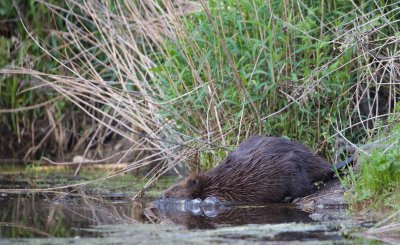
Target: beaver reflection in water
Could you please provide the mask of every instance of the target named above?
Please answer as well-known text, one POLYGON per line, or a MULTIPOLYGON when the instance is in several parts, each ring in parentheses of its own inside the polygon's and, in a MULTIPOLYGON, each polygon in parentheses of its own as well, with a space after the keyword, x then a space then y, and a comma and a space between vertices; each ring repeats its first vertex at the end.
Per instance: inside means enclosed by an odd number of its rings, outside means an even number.
POLYGON ((287 140, 283 138, 258 136, 252 136, 246 141, 240 144, 236 150, 228 154, 224 161, 214 168, 204 173, 200 173, 189 176, 176 185, 171 187, 163 192, 162 196, 165 198, 199 198, 204 199, 208 197, 213 196, 222 201, 261 203, 272 203, 284 201, 285 197, 295 198, 305 196, 311 194, 315 189, 313 183, 317 181, 324 180, 333 175, 333 172, 329 163, 322 158, 316 155, 304 146, 296 142, 287 140))
POLYGON ((148 208, 145 212, 151 212, 151 215, 155 216, 164 223, 174 223, 178 225, 182 225, 189 229, 214 229, 223 226, 238 226, 250 224, 275 224, 296 222, 299 223, 309 223, 313 221, 308 212, 299 209, 295 206, 278 203, 273 203, 271 204, 265 204, 261 206, 252 205, 248 206, 231 206, 220 209, 215 217, 210 217, 206 215, 200 215, 189 212, 185 212, 174 210, 165 210, 152 208, 148 208))

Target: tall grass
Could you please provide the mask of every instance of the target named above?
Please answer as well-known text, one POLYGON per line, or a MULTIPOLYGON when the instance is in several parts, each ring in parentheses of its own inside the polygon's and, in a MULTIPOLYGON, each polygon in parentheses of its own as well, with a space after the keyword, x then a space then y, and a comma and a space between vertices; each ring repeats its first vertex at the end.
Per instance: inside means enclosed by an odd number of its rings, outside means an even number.
MULTIPOLYGON (((14 73, 2 72, 0 80, 0 155, 4 158, 36 159, 43 154, 42 149, 47 149, 47 154, 54 156, 66 149, 68 139, 62 137, 65 133, 64 127, 69 124, 59 116, 67 111, 62 106, 61 96, 43 88, 28 76, 24 76, 14 73)), ((0 6, 0 70, 5 71, 18 67, 22 67, 47 73, 58 70, 58 63, 44 53, 35 43, 19 23, 17 11, 10 1, 1 1, 0 6)), ((51 30, 57 24, 61 27, 62 23, 52 23, 53 16, 45 6, 36 4, 32 1, 23 1, 19 7, 23 9, 22 18, 34 32, 35 38, 44 37, 43 43, 53 44, 57 43, 56 37, 51 35, 51 30)), ((13 160, 6 159, 6 162, 13 160)))
POLYGON ((275 0, 223 1, 176 2, 172 1, 69 1, 66 9, 42 0, 35 1, 53 12, 66 28, 51 33, 57 39, 56 46, 50 46, 41 40, 25 25, 26 31, 45 54, 59 64, 58 68, 48 72, 10 67, 0 70, 2 74, 29 74, 37 84, 33 89, 48 89, 60 95, 89 116, 96 128, 84 135, 95 140, 90 140, 87 149, 96 141, 111 133, 124 137, 130 143, 124 154, 134 154, 138 156, 123 172, 151 165, 158 165, 149 172, 150 182, 171 169, 182 172, 178 167, 182 162, 191 171, 213 167, 234 146, 251 134, 283 135, 306 143, 330 159, 335 157, 334 143, 340 138, 352 144, 361 142, 376 132, 376 121, 397 112, 393 106, 398 98, 399 30, 399 6, 396 1, 362 1, 358 3, 343 0, 327 1, 279 1, 275 0))

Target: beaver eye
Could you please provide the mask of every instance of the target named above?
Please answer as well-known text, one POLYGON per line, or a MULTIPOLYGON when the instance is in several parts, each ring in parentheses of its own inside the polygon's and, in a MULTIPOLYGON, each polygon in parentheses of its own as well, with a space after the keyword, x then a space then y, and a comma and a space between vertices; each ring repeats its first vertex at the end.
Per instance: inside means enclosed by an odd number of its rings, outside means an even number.
POLYGON ((196 179, 192 179, 194 180, 190 180, 189 185, 192 187, 196 187, 199 183, 200 182, 196 179))

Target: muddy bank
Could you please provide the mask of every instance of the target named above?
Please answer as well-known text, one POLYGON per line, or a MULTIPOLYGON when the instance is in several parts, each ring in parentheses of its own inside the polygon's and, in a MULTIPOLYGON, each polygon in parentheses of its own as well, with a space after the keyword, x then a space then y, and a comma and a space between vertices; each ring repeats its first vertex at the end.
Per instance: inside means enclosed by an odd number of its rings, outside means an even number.
POLYGON ((346 212, 348 206, 346 203, 344 196, 345 190, 342 186, 337 178, 324 182, 324 186, 311 195, 304 197, 295 199, 293 202, 296 206, 305 211, 310 212, 310 217, 315 220, 320 221, 332 220, 337 219, 346 219, 348 215, 346 212))

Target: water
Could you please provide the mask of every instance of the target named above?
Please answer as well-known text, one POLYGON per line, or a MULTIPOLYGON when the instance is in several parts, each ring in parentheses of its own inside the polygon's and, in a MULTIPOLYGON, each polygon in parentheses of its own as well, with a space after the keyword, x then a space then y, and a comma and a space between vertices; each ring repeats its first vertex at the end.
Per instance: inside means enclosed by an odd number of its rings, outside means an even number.
MULTIPOLYGON (((25 244, 49 243, 54 244, 76 243, 81 244, 109 244, 122 243, 147 244, 162 243, 166 244, 187 243, 243 243, 286 242, 326 244, 326 242, 343 243, 350 241, 365 243, 365 238, 356 238, 347 234, 373 224, 345 219, 346 210, 342 209, 331 210, 334 214, 324 218, 292 204, 246 205, 225 205, 211 198, 204 202, 201 200, 159 201, 153 196, 132 201, 133 192, 124 191, 120 188, 116 191, 87 187, 83 189, 78 189, 65 196, 66 192, 36 193, 20 192, 16 194, 0 192, 0 243, 25 244)), ((10 175, 0 177, 0 189, 27 188, 38 184, 38 178, 32 179, 10 175)), ((56 181, 64 178, 47 177, 40 178, 40 186, 54 185, 56 181)))

